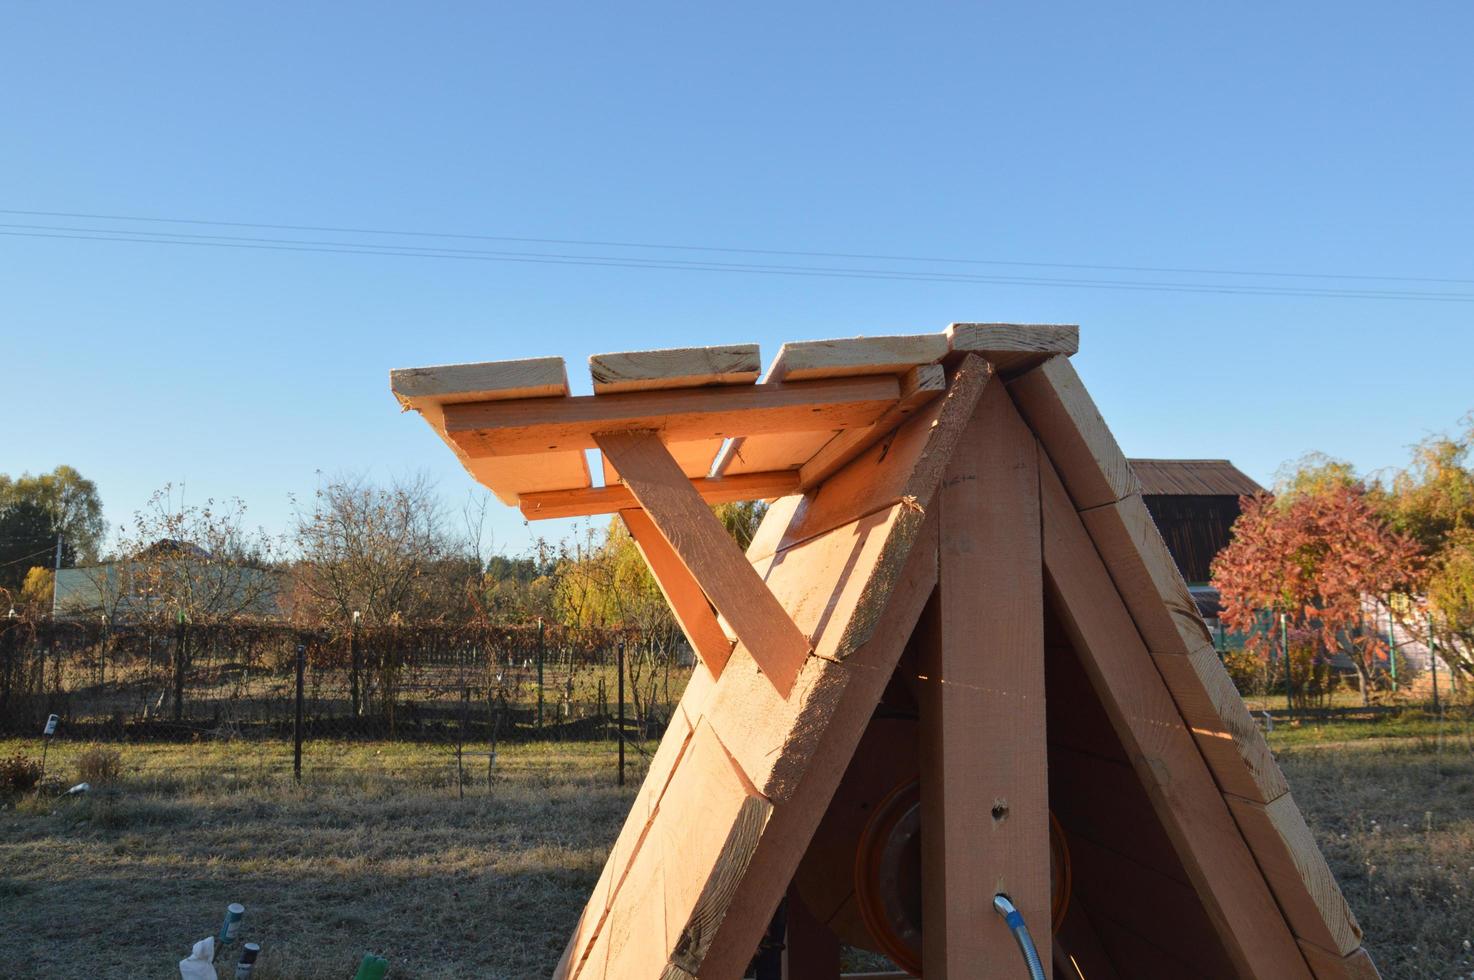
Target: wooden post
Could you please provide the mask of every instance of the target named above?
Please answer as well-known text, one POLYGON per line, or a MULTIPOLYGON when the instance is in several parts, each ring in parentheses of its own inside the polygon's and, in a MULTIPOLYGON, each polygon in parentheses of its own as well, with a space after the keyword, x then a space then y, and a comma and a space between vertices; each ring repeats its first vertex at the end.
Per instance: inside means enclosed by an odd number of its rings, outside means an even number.
POLYGON ((928 980, 1023 975, 1023 963, 1013 935, 992 907, 995 894, 1006 894, 1024 916, 1048 975, 1051 968, 1049 812, 1045 728, 1042 564, 1036 440, 1015 412, 1001 384, 984 390, 975 414, 954 453, 940 489, 939 581, 921 661, 921 748, 924 969, 928 980))
POLYGON ((173 717, 175 722, 182 721, 186 663, 186 623, 184 614, 182 610, 178 613, 178 620, 176 633, 174 693, 173 717))
POLYGON ((839 980, 841 967, 839 941, 823 922, 819 921, 803 902, 796 889, 790 887, 785 903, 786 919, 786 935, 782 952, 782 980, 839 980))

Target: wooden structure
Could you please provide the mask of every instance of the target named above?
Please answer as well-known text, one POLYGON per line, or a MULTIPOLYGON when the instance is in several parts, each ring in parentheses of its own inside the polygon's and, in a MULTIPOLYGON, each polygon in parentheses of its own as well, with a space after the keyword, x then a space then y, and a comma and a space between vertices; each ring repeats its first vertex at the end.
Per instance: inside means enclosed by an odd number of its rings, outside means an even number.
POLYGON ((1265 492, 1263 488, 1227 460, 1199 459, 1130 459, 1130 464, 1141 485, 1144 503, 1184 577, 1192 585, 1206 584, 1211 577, 1211 561, 1229 543, 1231 527, 1240 514, 1239 498, 1265 492))
POLYGON ((548 359, 393 372, 393 388, 405 406, 419 410, 477 478, 531 519, 618 512, 637 541, 700 660, 555 974, 566 979, 740 978, 782 907, 784 975, 805 980, 838 977, 840 941, 879 950, 931 979, 1028 976, 1010 931, 991 906, 996 893, 1013 900, 1054 977, 1376 977, 1357 927, 1266 746, 1216 656, 1202 622, 1146 510, 1138 481, 1071 366, 1076 327, 957 323, 941 334, 785 344, 760 384, 751 346, 594 356, 595 395, 570 397, 561 361, 548 359), (772 502, 745 556, 724 533, 706 504, 753 497, 772 502))

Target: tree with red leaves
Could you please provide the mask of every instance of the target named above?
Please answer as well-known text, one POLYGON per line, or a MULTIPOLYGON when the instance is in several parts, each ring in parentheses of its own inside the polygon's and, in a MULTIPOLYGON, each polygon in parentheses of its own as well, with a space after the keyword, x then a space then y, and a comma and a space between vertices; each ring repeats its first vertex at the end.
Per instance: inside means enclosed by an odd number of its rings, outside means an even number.
POLYGON ((1355 667, 1365 704, 1375 663, 1387 650, 1379 631, 1364 629, 1365 599, 1406 590, 1419 573, 1419 547, 1411 537, 1393 531, 1379 513, 1365 486, 1342 472, 1325 479, 1298 479, 1280 496, 1263 495, 1241 499, 1242 514, 1234 526, 1232 540, 1213 563, 1213 578, 1222 595, 1224 623, 1248 636, 1248 648, 1257 652, 1273 649, 1273 628, 1263 631, 1262 612, 1285 615, 1291 628, 1317 634, 1323 650, 1345 652, 1355 667))

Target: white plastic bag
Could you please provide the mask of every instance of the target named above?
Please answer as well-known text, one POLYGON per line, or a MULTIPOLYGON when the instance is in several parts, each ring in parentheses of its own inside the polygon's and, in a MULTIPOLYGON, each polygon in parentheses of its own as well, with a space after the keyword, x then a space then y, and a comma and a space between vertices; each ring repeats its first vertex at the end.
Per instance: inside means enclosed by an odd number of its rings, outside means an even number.
POLYGON ((182 980, 218 980, 218 976, 212 962, 214 955, 214 936, 198 941, 193 947, 191 955, 179 963, 182 980))

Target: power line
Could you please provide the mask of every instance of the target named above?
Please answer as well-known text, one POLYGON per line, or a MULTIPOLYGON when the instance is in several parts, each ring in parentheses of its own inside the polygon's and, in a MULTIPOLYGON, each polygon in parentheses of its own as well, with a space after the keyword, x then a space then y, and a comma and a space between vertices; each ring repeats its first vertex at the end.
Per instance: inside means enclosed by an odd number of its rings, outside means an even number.
POLYGON ((18 226, 49 230, 0 231, 0 236, 10 237, 322 253, 681 271, 720 272, 805 277, 1030 286, 1233 295, 1458 302, 1474 302, 1474 294, 1341 289, 1201 283, 1175 283, 1125 280, 1068 279, 1044 277, 992 276, 958 273, 707 262, 632 257, 389 246, 368 243, 303 241, 288 239, 259 239, 130 231, 94 233, 89 230, 50 226, 18 226), (127 237, 146 234, 157 237, 127 237))
MULTIPOLYGON (((11 209, 0 209, 0 214, 77 219, 200 225, 208 226, 409 237, 490 241, 518 243, 704 252, 927 263, 985 265, 1169 274, 1186 274, 1249 277, 1415 282, 1434 284, 1474 285, 1474 279, 1335 273, 1315 273, 1276 271, 1075 263, 815 251, 624 241, 521 237, 483 234, 244 222, 186 218, 11 209)), ((129 229, 118 229, 119 233, 130 233, 129 229)))
POLYGON ((6 567, 24 562, 41 555, 50 555, 53 551, 54 545, 47 545, 49 546, 37 552, 4 562, 0 563, 0 567, 6 567))

